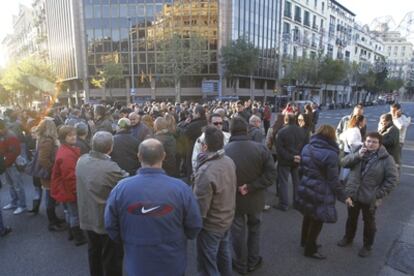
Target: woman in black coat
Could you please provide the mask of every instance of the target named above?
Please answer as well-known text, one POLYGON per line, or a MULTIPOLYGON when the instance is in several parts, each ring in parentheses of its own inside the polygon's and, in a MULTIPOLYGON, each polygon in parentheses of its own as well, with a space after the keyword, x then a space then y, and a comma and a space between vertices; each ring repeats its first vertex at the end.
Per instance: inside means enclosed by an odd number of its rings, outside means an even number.
POLYGON ((303 216, 301 244, 304 248, 304 255, 316 259, 326 259, 319 251, 319 247, 316 242, 324 223, 334 223, 337 219, 337 215, 335 207, 337 186, 339 182, 338 169, 338 165, 339 161, 338 157, 339 151, 336 141, 335 130, 332 126, 326 125, 322 125, 311 138, 310 143, 303 148, 301 156, 301 169, 303 176, 298 188, 297 208, 302 212, 303 216))
POLYGON ((169 131, 168 127, 168 123, 166 119, 162 117, 158 117, 154 123, 154 132, 155 130, 154 138, 160 141, 163 145, 166 155, 165 159, 164 159, 162 167, 168 175, 174 177, 178 177, 176 162, 176 157, 177 149, 176 140, 173 134, 169 131))

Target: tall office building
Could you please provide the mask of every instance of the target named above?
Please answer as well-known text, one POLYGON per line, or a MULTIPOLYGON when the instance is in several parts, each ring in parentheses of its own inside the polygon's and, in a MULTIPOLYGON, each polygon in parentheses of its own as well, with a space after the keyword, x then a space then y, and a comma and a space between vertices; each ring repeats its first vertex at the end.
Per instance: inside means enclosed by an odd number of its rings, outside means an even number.
MULTIPOLYGON (((112 92, 115 97, 126 97, 133 86, 138 96, 167 97, 171 99, 175 96, 174 85, 169 82, 169 73, 164 70, 163 41, 174 35, 181 37, 184 46, 194 35, 205 41, 199 54, 209 56, 200 72, 182 77, 181 85, 182 96, 202 97, 202 81, 222 82, 223 95, 233 95, 234 90, 223 81, 223 70, 220 63, 219 49, 239 37, 247 37, 260 51, 260 61, 251 83, 248 76, 240 76, 238 84, 240 95, 248 96, 252 93, 262 96, 271 95, 277 78, 277 63, 280 11, 280 2, 273 0, 151 0, 144 1, 131 0, 46 0, 50 56, 62 80, 66 80, 72 90, 86 89, 91 98, 102 97, 102 90, 94 87, 90 81, 103 69, 105 64, 112 63, 122 64, 124 79, 112 82, 112 92)), ((215 85, 209 96, 218 95, 219 85, 215 85)))

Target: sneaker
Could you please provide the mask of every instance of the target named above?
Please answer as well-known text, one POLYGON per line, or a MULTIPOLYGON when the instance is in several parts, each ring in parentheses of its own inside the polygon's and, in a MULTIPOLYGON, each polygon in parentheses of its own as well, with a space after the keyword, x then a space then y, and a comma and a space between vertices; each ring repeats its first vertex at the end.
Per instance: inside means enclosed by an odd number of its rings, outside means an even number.
POLYGON ((371 248, 364 246, 360 249, 360 250, 358 254, 361 257, 366 257, 370 256, 372 251, 371 252, 371 248))
POLYGON ((341 247, 345 247, 351 244, 352 244, 352 239, 351 241, 349 240, 345 237, 343 238, 339 241, 337 243, 338 246, 341 247))
POLYGON ((265 206, 264 204, 264 209, 262 210, 267 211, 272 207, 270 205, 266 204, 265 206))
POLYGON ((326 259, 326 256, 321 253, 318 251, 316 252, 315 252, 312 254, 304 254, 305 257, 311 258, 319 260, 323 260, 326 259))
POLYGON ((18 207, 14 205, 10 203, 11 204, 7 204, 7 205, 3 207, 3 210, 12 210, 17 208, 18 207))
POLYGON ((3 233, 0 233, 0 237, 3 237, 7 235, 12 232, 12 229, 9 227, 5 227, 3 233))
POLYGON ((26 211, 26 208, 20 207, 18 207, 13 213, 14 215, 18 215, 26 211))

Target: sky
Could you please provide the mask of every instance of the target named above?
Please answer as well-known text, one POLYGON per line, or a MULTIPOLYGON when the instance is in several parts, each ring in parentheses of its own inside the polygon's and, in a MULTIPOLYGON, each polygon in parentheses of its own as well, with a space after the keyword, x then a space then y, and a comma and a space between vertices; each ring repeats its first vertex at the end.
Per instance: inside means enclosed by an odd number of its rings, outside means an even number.
MULTIPOLYGON (((397 26, 407 13, 413 11, 413 20, 412 35, 410 35, 410 40, 414 43, 414 0, 393 0, 389 1, 369 0, 336 0, 357 15, 356 16, 357 22, 370 25, 375 18, 387 16, 392 16, 397 26)), ((18 13, 19 4, 24 4, 28 6, 32 3, 32 0, 4 0, 0 2, 0 43, 6 35, 12 32, 12 15, 18 13)), ((0 46, 0 66, 4 66, 6 61, 5 50, 0 46)))

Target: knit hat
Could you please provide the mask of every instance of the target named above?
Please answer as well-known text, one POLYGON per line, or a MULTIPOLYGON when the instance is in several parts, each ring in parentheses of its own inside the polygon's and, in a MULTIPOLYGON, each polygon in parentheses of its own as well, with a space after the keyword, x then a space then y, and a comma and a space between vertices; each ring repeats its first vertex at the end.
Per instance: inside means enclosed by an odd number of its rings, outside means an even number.
POLYGON ((122 129, 126 129, 130 127, 131 125, 131 123, 129 119, 127 118, 121 118, 118 122, 118 127, 122 129))

